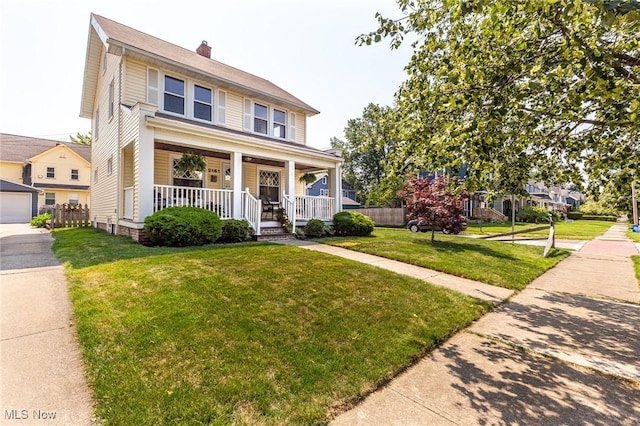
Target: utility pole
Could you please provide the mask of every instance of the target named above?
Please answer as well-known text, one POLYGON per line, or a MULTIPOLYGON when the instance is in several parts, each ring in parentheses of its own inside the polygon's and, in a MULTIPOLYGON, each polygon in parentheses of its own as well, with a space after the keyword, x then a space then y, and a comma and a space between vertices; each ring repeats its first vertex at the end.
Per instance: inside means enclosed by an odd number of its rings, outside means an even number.
POLYGON ((638 203, 636 190, 635 185, 635 180, 633 180, 631 185, 632 193, 632 204, 633 222, 634 226, 639 224, 638 211, 638 203))

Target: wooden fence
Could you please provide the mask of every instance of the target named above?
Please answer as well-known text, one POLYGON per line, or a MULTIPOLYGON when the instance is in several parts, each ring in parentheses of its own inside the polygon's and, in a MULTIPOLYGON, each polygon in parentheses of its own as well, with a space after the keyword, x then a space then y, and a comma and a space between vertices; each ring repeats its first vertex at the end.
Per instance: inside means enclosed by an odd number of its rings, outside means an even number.
POLYGON ((46 208, 46 213, 50 213, 52 218, 51 221, 51 228, 74 227, 80 227, 91 226, 89 207, 85 203, 84 207, 81 205, 58 204, 53 207, 46 208))
POLYGON ((406 216, 409 210, 402 208, 366 208, 362 209, 349 210, 359 212, 369 217, 374 221, 376 225, 385 226, 403 226, 407 223, 406 216))

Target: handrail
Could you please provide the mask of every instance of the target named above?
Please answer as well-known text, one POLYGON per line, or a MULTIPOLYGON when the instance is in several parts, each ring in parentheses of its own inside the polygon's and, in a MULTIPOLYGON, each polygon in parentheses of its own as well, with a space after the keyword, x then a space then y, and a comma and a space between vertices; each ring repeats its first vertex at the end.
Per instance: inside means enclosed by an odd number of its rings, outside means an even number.
POLYGON ((289 196, 283 190, 283 207, 287 215, 288 219, 292 226, 291 231, 293 233, 295 233, 296 217, 296 199, 295 195, 289 196))
POLYGON ((243 200, 243 217, 249 224, 254 230, 255 235, 260 235, 261 221, 261 217, 262 213, 260 200, 256 199, 250 192, 248 187, 242 192, 243 200))

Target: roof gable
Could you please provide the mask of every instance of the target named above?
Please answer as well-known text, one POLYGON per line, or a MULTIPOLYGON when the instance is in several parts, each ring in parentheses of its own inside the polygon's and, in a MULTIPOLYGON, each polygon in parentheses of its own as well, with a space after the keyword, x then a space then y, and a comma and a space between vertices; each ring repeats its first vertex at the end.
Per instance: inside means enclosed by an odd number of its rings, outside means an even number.
POLYGON ((76 158, 80 161, 84 163, 91 163, 87 160, 70 148, 63 143, 55 146, 32 157, 28 159, 31 163, 39 160, 58 151, 66 153, 76 158))
POLYGON ((30 159, 39 155, 59 145, 65 146, 69 150, 80 157, 84 161, 91 163, 91 146, 72 143, 63 143, 59 141, 7 134, 0 134, 0 161, 25 163, 30 159))
POLYGON ((98 72, 100 64, 102 45, 108 46, 111 53, 121 54, 123 48, 128 52, 140 55, 193 72, 211 80, 218 85, 236 90, 241 93, 264 98, 265 100, 300 110, 309 115, 313 115, 320 112, 278 86, 267 80, 212 59, 200 55, 194 51, 183 48, 98 15, 92 14, 87 47, 81 111, 81 117, 91 117, 98 72))

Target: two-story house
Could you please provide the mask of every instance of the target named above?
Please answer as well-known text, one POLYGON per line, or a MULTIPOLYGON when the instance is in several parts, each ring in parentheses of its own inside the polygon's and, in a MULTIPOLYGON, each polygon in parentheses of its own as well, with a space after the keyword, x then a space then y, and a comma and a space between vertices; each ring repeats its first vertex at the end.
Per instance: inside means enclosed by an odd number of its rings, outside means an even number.
POLYGON ((193 205, 216 211, 223 218, 247 219, 257 235, 261 233, 263 200, 268 195, 270 202, 285 210, 293 222, 315 218, 330 220, 333 214, 341 210, 341 159, 332 152, 326 152, 307 146, 307 117, 318 114, 317 110, 269 81, 211 59, 211 48, 204 40, 195 51, 180 47, 93 13, 90 19, 80 116, 92 119, 92 215, 95 226, 140 240, 145 218, 160 209, 173 205, 193 205), (298 182, 302 173, 328 170, 330 196, 320 205, 305 202, 304 185, 298 182), (183 152, 203 156, 207 166, 204 172, 180 173, 178 164, 183 152))
MULTIPOLYGON (((306 190, 306 195, 317 197, 325 197, 329 196, 329 178, 327 173, 319 173, 315 182, 307 185, 306 190)), ((342 190, 341 194, 342 200, 342 209, 358 209, 362 206, 357 202, 356 195, 356 191, 350 183, 342 180, 341 186, 342 190)))
POLYGON ((41 209, 58 204, 75 204, 90 205, 91 146, 73 143, 63 143, 59 141, 7 134, 0 134, 0 178, 5 181, 0 202, 2 206, 2 221, 27 222, 41 209))

